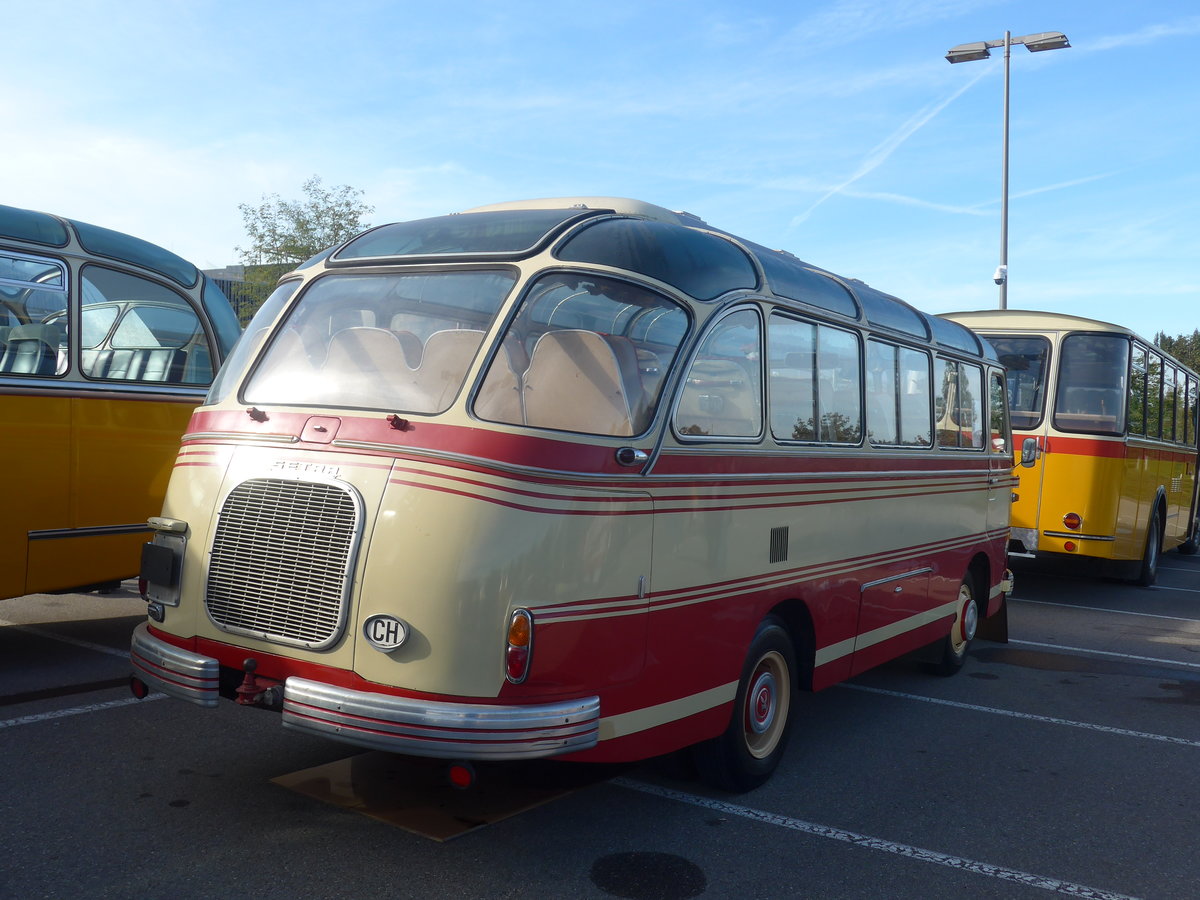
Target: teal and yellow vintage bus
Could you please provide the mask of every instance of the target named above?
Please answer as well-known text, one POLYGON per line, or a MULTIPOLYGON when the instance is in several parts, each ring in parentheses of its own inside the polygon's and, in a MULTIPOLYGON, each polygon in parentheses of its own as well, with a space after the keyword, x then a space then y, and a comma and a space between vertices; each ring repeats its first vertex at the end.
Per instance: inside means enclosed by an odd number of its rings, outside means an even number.
POLYGON ((0 598, 106 586, 137 575, 149 516, 159 513, 182 432, 240 333, 239 323, 223 293, 193 265, 161 247, 115 231, 39 212, 0 206, 0 457, 6 484, 0 527, 0 598))

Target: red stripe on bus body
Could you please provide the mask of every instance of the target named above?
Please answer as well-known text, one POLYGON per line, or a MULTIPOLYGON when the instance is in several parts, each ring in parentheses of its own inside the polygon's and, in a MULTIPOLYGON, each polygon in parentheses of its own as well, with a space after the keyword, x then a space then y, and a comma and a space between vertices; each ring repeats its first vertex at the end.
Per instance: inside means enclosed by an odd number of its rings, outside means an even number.
MULTIPOLYGON (((986 486, 968 486, 916 493, 881 495, 876 494, 877 489, 866 487, 856 493, 862 496, 825 497, 808 500, 792 500, 772 502, 769 495, 747 495, 762 498, 764 502, 714 505, 714 501, 728 501, 727 497, 695 498, 689 503, 681 498, 623 497, 598 498, 591 495, 542 495, 563 503, 589 503, 620 502, 639 505, 643 508, 617 510, 552 508, 531 505, 467 490, 403 479, 391 478, 388 483, 462 497, 522 511, 551 515, 578 516, 608 516, 690 514, 698 511, 711 513, 768 509, 781 509, 874 501, 915 497, 929 497, 986 491, 986 486)), ((498 492, 512 492, 500 486, 490 486, 498 492)))

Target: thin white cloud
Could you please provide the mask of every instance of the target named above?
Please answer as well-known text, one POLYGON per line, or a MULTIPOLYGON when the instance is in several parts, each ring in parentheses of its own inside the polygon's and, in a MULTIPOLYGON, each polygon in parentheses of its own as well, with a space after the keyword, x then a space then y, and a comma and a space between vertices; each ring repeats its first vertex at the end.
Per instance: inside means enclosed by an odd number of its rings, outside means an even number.
POLYGON ((987 69, 981 67, 978 73, 949 96, 917 113, 877 146, 871 150, 853 174, 840 184, 830 189, 807 209, 792 220, 789 227, 793 228, 804 222, 821 205, 882 165, 903 143, 988 73, 987 69))
POLYGON ((1200 17, 1191 17, 1172 23, 1149 25, 1133 32, 1107 36, 1085 43, 1081 49, 1090 50, 1104 50, 1132 46, 1143 46, 1164 39, 1193 36, 1200 34, 1200 17))

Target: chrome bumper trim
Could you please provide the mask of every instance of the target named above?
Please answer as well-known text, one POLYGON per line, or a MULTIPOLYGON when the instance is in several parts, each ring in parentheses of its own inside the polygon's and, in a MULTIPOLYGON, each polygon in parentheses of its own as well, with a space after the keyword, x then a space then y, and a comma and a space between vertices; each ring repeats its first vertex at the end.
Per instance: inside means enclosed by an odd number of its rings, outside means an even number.
POLYGON ((488 759, 518 759, 542 757, 588 749, 598 742, 599 697, 555 703, 517 706, 438 702, 350 690, 291 676, 285 681, 283 719, 285 727, 377 750, 437 758, 488 759))
POLYGON ((174 698, 185 700, 207 708, 215 708, 218 704, 219 665, 217 660, 195 654, 176 647, 151 635, 148 624, 144 622, 137 626, 132 636, 130 656, 136 676, 152 688, 174 698))

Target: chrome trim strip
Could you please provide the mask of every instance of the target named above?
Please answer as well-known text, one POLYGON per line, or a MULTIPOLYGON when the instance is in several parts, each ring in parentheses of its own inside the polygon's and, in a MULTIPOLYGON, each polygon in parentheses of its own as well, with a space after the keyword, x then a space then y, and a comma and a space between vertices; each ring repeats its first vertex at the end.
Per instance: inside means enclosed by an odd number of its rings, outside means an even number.
POLYGON ((28 532, 28 540, 44 540, 64 538, 70 538, 149 533, 153 530, 145 523, 135 524, 85 527, 79 528, 45 529, 28 532))
POLYGON ((894 581, 932 572, 932 567, 929 566, 909 571, 896 575, 861 584, 860 587, 860 594, 871 588, 894 581))
POLYGON ((181 439, 183 443, 200 440, 231 440, 244 443, 269 442, 293 444, 300 441, 299 435, 274 433, 222 432, 197 432, 184 434, 181 439))
POLYGON ((218 704, 219 664, 217 660, 183 650, 150 635, 148 623, 144 622, 137 626, 132 637, 130 655, 135 674, 152 688, 177 699, 185 700, 207 708, 215 708, 218 704))
POLYGON ((289 728, 377 750, 438 758, 495 759, 519 759, 543 757, 592 748, 598 742, 599 697, 553 703, 519 706, 440 702, 358 691, 295 677, 286 679, 284 691, 283 725, 289 728))
POLYGON ((1045 536, 1072 539, 1094 541, 1111 542, 1115 541, 1115 536, 1081 534, 1076 532, 1070 532, 1052 531, 1046 530, 1041 533, 1045 536))

